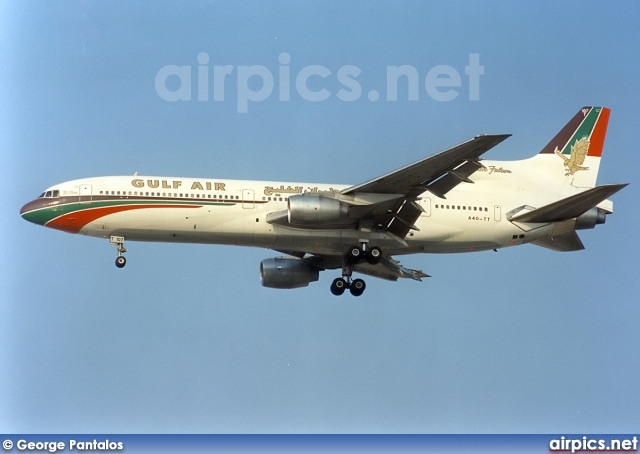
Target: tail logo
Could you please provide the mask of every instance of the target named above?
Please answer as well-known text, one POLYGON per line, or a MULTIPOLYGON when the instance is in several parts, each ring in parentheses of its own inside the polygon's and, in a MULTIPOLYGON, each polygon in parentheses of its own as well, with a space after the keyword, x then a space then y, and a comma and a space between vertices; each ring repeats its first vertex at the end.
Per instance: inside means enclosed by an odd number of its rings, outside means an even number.
POLYGON ((590 142, 589 138, 585 136, 575 142, 575 143, 571 148, 570 157, 566 157, 556 146, 554 151, 554 153, 563 159, 564 165, 567 169, 565 176, 574 175, 576 171, 587 170, 590 168, 582 166, 588 153, 590 142))

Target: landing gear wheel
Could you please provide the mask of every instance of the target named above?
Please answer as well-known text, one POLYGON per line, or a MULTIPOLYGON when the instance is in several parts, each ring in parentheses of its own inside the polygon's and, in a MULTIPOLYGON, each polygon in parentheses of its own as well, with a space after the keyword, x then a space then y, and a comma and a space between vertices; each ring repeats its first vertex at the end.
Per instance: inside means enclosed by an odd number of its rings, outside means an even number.
POLYGON ((332 294, 336 296, 338 296, 342 295, 347 287, 348 286, 346 281, 342 278, 336 278, 332 283, 330 289, 332 294))
POLYGON ((354 264, 358 263, 362 257, 363 253, 362 249, 358 246, 352 246, 348 251, 346 255, 346 259, 349 263, 354 264))
POLYGON ((110 236, 109 241, 111 245, 115 245, 117 249, 117 257, 115 263, 116 267, 123 268, 126 264, 126 259, 122 254, 126 252, 124 245, 125 238, 121 236, 110 236))
POLYGON ((356 297, 362 295, 366 287, 364 280, 360 279, 356 279, 351 283, 350 290, 351 294, 356 297))
POLYGON ((381 249, 377 247, 373 247, 367 251, 366 258, 367 262, 371 264, 375 264, 379 263, 382 257, 382 253, 381 249))

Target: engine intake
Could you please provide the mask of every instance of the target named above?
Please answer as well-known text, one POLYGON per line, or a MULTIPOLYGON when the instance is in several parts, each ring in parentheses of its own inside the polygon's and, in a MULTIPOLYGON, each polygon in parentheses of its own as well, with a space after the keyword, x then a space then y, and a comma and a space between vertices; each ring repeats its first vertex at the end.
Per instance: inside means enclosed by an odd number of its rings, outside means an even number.
POLYGON ((320 269, 311 265, 307 262, 301 259, 285 257, 277 257, 263 260, 260 265, 260 276, 262 286, 270 288, 286 289, 299 288, 308 286, 310 282, 316 282, 319 278, 319 273, 320 269))
POLYGON ((338 200, 331 198, 315 195, 297 195, 289 197, 288 204, 288 222, 293 225, 304 226, 320 226, 330 224, 340 220, 348 216, 348 208, 338 200))

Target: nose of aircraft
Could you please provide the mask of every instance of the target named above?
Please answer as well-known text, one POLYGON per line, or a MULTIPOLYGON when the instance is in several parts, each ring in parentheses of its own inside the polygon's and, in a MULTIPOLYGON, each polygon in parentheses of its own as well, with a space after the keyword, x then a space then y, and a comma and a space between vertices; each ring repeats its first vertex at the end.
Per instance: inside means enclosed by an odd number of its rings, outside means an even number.
POLYGON ((46 217, 42 216, 41 209, 48 205, 46 201, 42 199, 35 199, 25 204, 20 210, 20 214, 22 218, 30 222, 40 225, 44 225, 46 221, 46 217))

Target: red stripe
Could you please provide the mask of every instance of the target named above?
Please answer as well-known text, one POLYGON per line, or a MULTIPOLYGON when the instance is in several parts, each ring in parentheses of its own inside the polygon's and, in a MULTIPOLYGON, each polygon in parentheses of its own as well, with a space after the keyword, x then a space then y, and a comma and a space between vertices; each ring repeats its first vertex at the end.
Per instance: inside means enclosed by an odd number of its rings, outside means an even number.
POLYGON ((86 225, 104 216, 116 213, 132 210, 150 208, 199 208, 201 205, 176 205, 150 204, 148 205, 123 205, 95 208, 90 208, 69 213, 54 219, 45 224, 48 227, 64 231, 70 233, 77 233, 86 225))
POLYGON ((603 149, 610 113, 610 108, 602 108, 600 115, 596 123, 594 130, 591 135, 589 147, 588 156, 601 157, 603 149))

